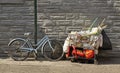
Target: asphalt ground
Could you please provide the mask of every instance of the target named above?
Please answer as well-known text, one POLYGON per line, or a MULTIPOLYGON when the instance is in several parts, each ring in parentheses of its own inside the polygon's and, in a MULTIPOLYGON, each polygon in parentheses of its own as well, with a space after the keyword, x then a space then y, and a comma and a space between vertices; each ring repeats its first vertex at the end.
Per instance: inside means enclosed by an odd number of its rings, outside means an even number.
POLYGON ((99 65, 92 64, 86 63, 82 63, 78 62, 72 63, 72 62, 68 60, 54 61, 48 61, 43 59, 39 60, 35 60, 34 58, 28 59, 25 61, 15 61, 10 58, 0 58, 0 73, 120 73, 120 61, 119 63, 120 59, 118 58, 102 58, 102 60, 101 60, 99 65))

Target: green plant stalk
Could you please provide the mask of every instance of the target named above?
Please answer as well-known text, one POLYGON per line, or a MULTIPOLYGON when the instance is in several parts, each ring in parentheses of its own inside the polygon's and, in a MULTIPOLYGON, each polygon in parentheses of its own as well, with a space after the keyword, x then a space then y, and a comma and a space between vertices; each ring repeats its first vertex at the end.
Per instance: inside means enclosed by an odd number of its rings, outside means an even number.
POLYGON ((95 23, 98 19, 98 16, 93 22, 89 28, 88 30, 91 31, 95 23))

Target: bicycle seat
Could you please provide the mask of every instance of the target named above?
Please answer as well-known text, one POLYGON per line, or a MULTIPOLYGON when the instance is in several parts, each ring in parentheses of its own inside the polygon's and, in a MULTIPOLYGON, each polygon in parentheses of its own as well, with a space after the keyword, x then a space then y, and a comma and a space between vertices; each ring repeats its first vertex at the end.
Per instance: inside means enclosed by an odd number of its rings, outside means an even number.
POLYGON ((24 33, 24 36, 29 36, 33 33, 30 32, 26 32, 28 33, 24 33))

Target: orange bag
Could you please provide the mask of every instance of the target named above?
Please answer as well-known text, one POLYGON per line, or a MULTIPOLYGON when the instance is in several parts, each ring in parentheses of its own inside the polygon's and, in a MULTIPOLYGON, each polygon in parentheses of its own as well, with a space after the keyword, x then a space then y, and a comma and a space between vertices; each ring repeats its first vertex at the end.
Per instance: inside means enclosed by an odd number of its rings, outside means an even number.
POLYGON ((72 54, 75 55, 79 56, 84 57, 84 53, 80 50, 74 50, 73 49, 72 54))
POLYGON ((84 52, 86 58, 89 59, 94 57, 94 51, 93 50, 85 49, 84 52))

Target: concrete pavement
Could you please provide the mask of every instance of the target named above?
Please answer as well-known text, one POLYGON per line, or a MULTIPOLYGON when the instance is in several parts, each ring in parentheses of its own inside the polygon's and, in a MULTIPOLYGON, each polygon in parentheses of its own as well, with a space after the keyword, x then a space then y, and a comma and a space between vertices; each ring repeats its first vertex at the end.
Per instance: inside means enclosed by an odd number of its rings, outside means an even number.
POLYGON ((26 61, 14 61, 10 58, 0 58, 0 73, 120 73, 120 63, 116 61, 118 59, 107 59, 107 61, 103 60, 100 65, 88 64, 76 63, 72 63, 69 61, 60 61, 52 62, 43 60, 37 61, 33 59, 30 59, 26 61))

